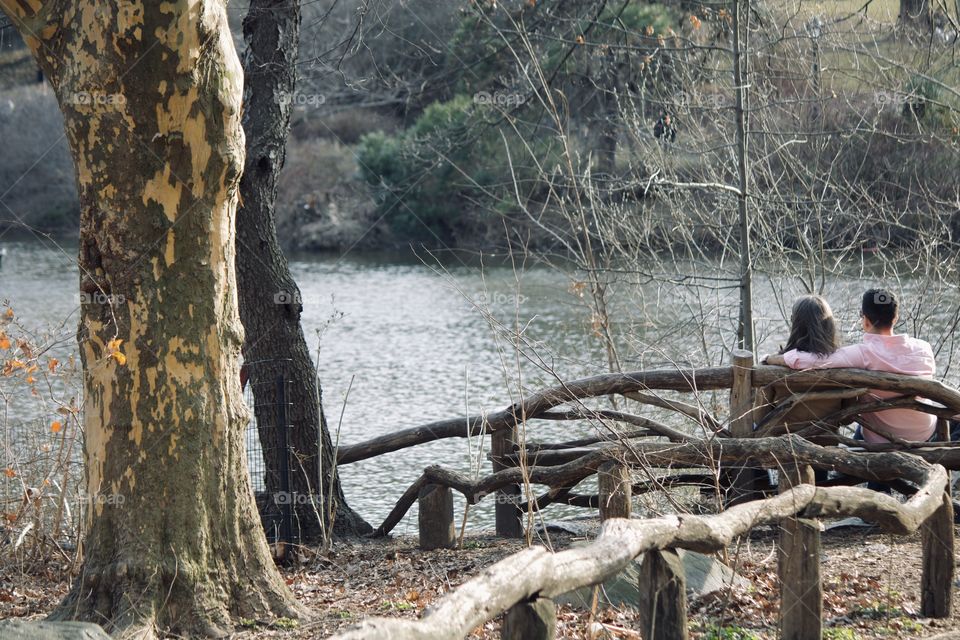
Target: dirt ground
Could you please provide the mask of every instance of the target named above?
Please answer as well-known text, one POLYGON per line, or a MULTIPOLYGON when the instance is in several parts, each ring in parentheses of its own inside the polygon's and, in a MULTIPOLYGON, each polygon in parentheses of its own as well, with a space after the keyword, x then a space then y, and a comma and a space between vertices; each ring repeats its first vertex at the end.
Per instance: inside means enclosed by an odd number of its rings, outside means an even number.
MULTIPOLYGON (((418 551, 415 538, 338 543, 329 557, 301 556, 298 566, 283 568, 289 585, 299 599, 317 614, 314 620, 301 621, 248 621, 233 637, 248 640, 264 638, 304 639, 325 637, 367 616, 415 617, 438 598, 493 563, 522 548, 522 543, 478 534, 467 537, 461 550, 418 551)), ((950 619, 934 620, 919 617, 921 547, 918 535, 903 537, 885 534, 876 529, 858 528, 826 531, 822 537, 822 565, 827 629, 823 638, 840 640, 930 637, 960 627, 959 601, 950 619)), ((737 588, 690 602, 691 637, 702 639, 747 640, 776 638, 778 595, 774 531, 761 528, 729 549, 726 560, 752 582, 750 588, 737 588)), ((0 617, 43 617, 67 591, 66 566, 51 562, 38 571, 9 565, 0 570, 0 617)), ((640 639, 635 611, 628 609, 604 608, 593 612, 561 606, 558 611, 558 638, 640 639)), ((499 638, 499 621, 492 621, 474 630, 469 637, 479 639, 499 638)), ((558 550, 566 547, 577 538, 552 533, 551 541, 558 550)))

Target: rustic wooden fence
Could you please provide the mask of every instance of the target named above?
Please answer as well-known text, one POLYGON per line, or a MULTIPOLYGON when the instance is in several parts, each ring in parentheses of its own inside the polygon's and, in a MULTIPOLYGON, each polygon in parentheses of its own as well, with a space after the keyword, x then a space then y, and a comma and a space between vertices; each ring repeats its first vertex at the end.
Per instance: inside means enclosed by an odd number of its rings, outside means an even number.
POLYGON ((790 371, 780 367, 755 366, 751 353, 737 352, 731 367, 608 374, 576 381, 530 395, 521 403, 493 414, 437 422, 340 449, 340 465, 440 438, 492 433, 493 474, 477 479, 432 465, 407 489, 375 534, 387 535, 418 499, 421 548, 455 546, 452 489, 462 493, 470 505, 495 493, 497 533, 506 536, 522 536, 524 516, 555 502, 599 508, 604 525, 599 538, 587 547, 552 554, 537 546, 505 559, 444 598, 419 620, 372 619, 336 638, 461 638, 478 625, 504 613, 503 638, 553 638, 555 622, 554 596, 610 578, 638 556, 643 556, 640 587, 641 631, 646 639, 687 638, 684 578, 675 549, 717 551, 758 525, 779 524, 780 624, 783 639, 819 638, 822 627, 822 591, 819 572, 819 527, 815 518, 857 516, 893 533, 908 534, 922 529, 923 559, 921 611, 927 617, 949 617, 952 604, 954 561, 953 511, 947 469, 960 469, 960 448, 949 442, 869 444, 838 436, 836 426, 862 413, 891 408, 909 408, 938 415, 943 436, 947 418, 960 413, 960 392, 933 380, 858 370, 790 371), (702 482, 706 479, 724 486, 729 508, 714 516, 681 515, 647 520, 629 520, 632 493, 702 482), (519 430, 538 420, 585 420, 629 425, 612 439, 599 437, 535 445, 519 441, 519 430), (612 394, 679 413, 702 430, 699 436, 623 411, 589 409, 582 401, 612 394), (850 479, 894 482, 909 497, 905 502, 865 489, 843 486, 815 487, 813 468, 833 470, 850 479), (694 392, 730 389, 729 413, 723 421, 700 405, 662 396, 663 390, 694 392), (845 400, 848 405, 799 423, 789 419, 796 408, 813 400, 845 400), (780 476, 779 495, 767 498, 755 485, 754 468, 776 469, 780 476), (598 475, 598 495, 578 495, 572 491, 582 480, 598 475), (868 389, 891 390, 900 395, 880 401, 860 399, 868 389), (546 493, 521 502, 521 484, 547 486, 546 493), (702 469, 697 473, 656 474, 654 469, 702 469), (630 470, 642 470, 650 480, 635 485, 630 470), (857 451, 820 444, 856 446, 857 451))

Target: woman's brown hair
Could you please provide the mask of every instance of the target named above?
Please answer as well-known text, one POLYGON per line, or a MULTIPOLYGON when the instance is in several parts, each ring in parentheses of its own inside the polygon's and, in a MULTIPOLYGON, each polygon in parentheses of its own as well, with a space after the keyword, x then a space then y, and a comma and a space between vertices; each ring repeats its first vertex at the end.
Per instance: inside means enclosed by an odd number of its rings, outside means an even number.
POLYGON ((822 297, 814 295, 805 295, 796 300, 792 308, 790 335, 782 353, 794 349, 819 355, 826 356, 831 354, 839 348, 839 337, 835 321, 830 306, 822 297))

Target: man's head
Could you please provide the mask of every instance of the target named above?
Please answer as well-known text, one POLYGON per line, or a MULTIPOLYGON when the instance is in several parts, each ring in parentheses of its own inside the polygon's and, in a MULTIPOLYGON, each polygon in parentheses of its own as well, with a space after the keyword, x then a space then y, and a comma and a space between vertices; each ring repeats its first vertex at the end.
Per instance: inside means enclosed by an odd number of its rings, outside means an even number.
POLYGON ((893 293, 887 290, 873 287, 865 292, 862 299, 861 314, 864 320, 864 329, 869 332, 890 332, 898 318, 898 302, 893 293))

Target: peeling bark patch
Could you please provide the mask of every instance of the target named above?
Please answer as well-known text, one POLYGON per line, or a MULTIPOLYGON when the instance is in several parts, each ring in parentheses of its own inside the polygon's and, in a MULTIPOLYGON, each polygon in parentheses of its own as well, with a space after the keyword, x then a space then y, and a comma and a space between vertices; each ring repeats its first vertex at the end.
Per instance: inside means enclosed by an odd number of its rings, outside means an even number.
POLYGON ((169 222, 175 222, 182 197, 182 184, 172 177, 170 166, 166 164, 144 187, 142 201, 143 205, 148 205, 151 201, 161 206, 166 217, 169 222))
POLYGON ((168 228, 166 235, 166 245, 164 254, 164 258, 166 266, 169 267, 175 262, 175 234, 173 228, 168 228))

